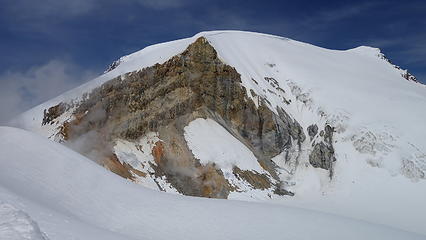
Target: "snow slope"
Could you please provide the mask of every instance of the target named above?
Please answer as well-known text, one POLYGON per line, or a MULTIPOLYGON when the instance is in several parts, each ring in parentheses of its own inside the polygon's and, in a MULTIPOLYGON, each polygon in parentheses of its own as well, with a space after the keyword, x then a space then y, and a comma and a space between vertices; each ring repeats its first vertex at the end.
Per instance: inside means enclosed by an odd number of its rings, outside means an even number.
MULTIPOLYGON (((18 211, 26 211, 24 224, 32 216, 31 227, 37 224, 49 239, 172 239, 313 239, 424 239, 424 236, 369 223, 317 212, 271 204, 263 204, 226 200, 214 200, 180 196, 153 191, 127 181, 113 174, 64 146, 23 130, 5 127, 0 127, 0 196, 2 204, 0 213, 2 217, 11 215, 4 206, 14 205, 12 213, 18 211)), ((6 239, 8 233, 0 222, 0 239, 6 239)), ((7 223, 18 229, 22 223, 11 220, 7 223)), ((18 237, 10 239, 32 239, 30 238, 18 237)))
POLYGON ((379 49, 368 47, 360 47, 345 51, 330 50, 291 40, 268 35, 239 32, 220 32, 211 34, 206 37, 218 52, 223 61, 232 66, 241 74, 243 84, 248 90, 253 89, 257 94, 266 98, 271 104, 271 111, 277 106, 282 107, 300 122, 303 126, 324 121, 335 127, 340 134, 338 141, 351 141, 358 152, 368 154, 369 163, 386 169, 392 174, 398 174, 402 166, 401 159, 414 163, 418 169, 413 169, 409 175, 418 170, 423 171, 413 178, 422 178, 426 169, 426 143, 424 139, 426 128, 424 121, 426 117, 426 85, 406 80, 401 75, 404 71, 398 69, 382 58, 379 49), (279 87, 287 93, 281 93, 266 79, 274 79, 279 87), (301 104, 283 104, 282 96, 301 104))

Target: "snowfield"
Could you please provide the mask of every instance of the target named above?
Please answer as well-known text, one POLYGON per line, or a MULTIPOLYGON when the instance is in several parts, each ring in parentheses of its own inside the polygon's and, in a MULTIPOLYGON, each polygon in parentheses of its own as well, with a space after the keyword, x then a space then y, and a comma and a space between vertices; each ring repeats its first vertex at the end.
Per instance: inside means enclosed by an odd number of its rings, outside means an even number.
POLYGON ((0 211, 0 239, 49 239, 53 240, 84 239, 247 239, 373 239, 425 239, 425 236, 353 219, 296 208, 291 208, 280 205, 227 200, 215 200, 181 196, 154 191, 122 179, 75 152, 61 145, 26 131, 7 127, 0 127, 0 191, 1 206, 0 211), (29 235, 10 235, 11 228, 29 235))

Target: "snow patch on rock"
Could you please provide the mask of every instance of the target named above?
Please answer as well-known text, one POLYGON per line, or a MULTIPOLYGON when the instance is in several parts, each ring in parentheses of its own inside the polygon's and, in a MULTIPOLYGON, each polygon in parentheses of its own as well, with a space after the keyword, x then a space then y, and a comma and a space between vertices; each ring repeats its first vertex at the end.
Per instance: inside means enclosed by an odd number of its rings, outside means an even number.
POLYGON ((215 121, 211 119, 198 118, 191 122, 185 128, 185 133, 184 135, 189 147, 196 158, 200 160, 200 163, 204 165, 211 163, 218 165, 221 169, 232 172, 233 167, 236 166, 243 170, 250 170, 260 173, 264 172, 253 153, 241 142, 233 136, 225 129, 215 121))

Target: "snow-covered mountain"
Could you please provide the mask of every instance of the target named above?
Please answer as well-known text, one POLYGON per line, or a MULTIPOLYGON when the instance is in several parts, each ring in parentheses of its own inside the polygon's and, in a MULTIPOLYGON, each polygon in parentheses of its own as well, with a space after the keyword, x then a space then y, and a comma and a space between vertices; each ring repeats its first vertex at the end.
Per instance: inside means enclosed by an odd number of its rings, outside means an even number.
MULTIPOLYGON (((363 47, 342 51, 326 49, 280 37, 256 33, 232 31, 201 32, 190 38, 154 45, 120 59, 112 64, 103 75, 81 86, 23 113, 12 124, 61 143, 130 181, 117 180, 89 163, 58 169, 67 176, 57 173, 48 180, 82 178, 76 183, 71 180, 63 187, 72 189, 85 183, 94 181, 100 189, 98 193, 106 198, 117 198, 109 191, 131 185, 123 204, 113 207, 113 200, 106 201, 104 208, 114 208, 103 218, 99 218, 97 209, 76 217, 116 233, 126 232, 136 239, 142 236, 138 231, 126 230, 127 226, 148 226, 159 222, 154 220, 150 222, 137 214, 125 219, 119 211, 142 210, 146 196, 161 196, 158 205, 164 207, 174 201, 196 206, 200 202, 200 209, 212 204, 212 214, 222 219, 219 208, 224 208, 237 222, 254 215, 269 216, 272 223, 269 238, 283 230, 277 226, 290 226, 283 216, 296 209, 286 210, 282 205, 293 206, 330 213, 426 235, 424 227, 426 212, 423 201, 426 197, 426 144, 422 137, 426 134, 426 87, 416 81, 411 74, 390 63, 378 48, 363 47), (136 186, 131 181, 151 189, 182 195, 261 201, 264 205, 219 201, 196 200, 179 196, 168 196, 136 186), (99 171, 105 181, 95 180, 99 171), (254 208, 248 212, 230 209, 254 208), (132 219, 146 225, 132 225, 132 219)), ((54 211, 87 211, 76 204, 103 201, 79 191, 80 200, 66 194, 54 211)), ((36 138, 19 130, 3 129, 11 136, 18 135, 23 138, 36 138)), ((29 168, 27 160, 16 160, 21 162, 7 168, 29 168)), ((32 176, 24 180, 42 185, 45 180, 32 176)), ((79 154, 70 151, 66 153, 59 150, 48 154, 79 154)), ((31 162, 45 167, 55 162, 31 162)), ((249 219, 246 226, 254 226, 259 222, 249 219)), ((70 159, 64 155, 63 165, 68 167, 70 159)), ((334 223, 317 221, 317 224, 334 224, 340 220, 333 218, 334 223)), ((149 232, 154 239, 167 236, 149 232)), ((210 237, 223 239, 227 235, 216 235, 212 233, 210 237)), ((23 150, 35 142, 24 142, 23 150)), ((56 194, 53 188, 42 195, 56 194)), ((52 149, 63 148, 48 142, 52 149)), ((35 149, 32 156, 45 152, 35 149)), ((0 162, 11 164, 5 156, 0 162)), ((295 220, 307 217, 300 213, 295 220)), ((86 158, 79 156, 79 161, 86 162, 86 158)), ((310 236, 295 234, 303 239, 310 236)), ((58 171, 50 168, 40 171, 58 171)), ((191 213, 182 218, 191 218, 191 213)))

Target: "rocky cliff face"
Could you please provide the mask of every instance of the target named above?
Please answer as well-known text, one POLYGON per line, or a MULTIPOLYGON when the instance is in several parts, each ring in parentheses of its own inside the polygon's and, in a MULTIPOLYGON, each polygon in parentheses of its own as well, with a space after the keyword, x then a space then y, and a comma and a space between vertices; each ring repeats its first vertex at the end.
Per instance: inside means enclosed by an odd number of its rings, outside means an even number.
MULTIPOLYGON (((145 182, 147 178, 151 179, 160 190, 167 191, 171 189, 185 195, 219 198, 226 198, 233 192, 268 190, 270 194, 283 195, 294 194, 285 189, 285 184, 279 176, 279 167, 273 162, 272 158, 295 147, 299 149, 304 141, 312 141, 313 150, 309 155, 309 162, 313 167, 327 169, 332 177, 333 164, 335 160, 333 145, 333 127, 327 126, 320 130, 317 125, 302 126, 282 108, 272 109, 266 100, 252 92, 250 97, 242 85, 239 73, 232 67, 225 64, 219 59, 215 50, 204 37, 200 37, 181 54, 173 57, 163 64, 159 64, 112 79, 93 91, 80 102, 74 105, 63 103, 45 110, 43 124, 50 124, 67 111, 73 115, 61 124, 58 136, 70 146, 96 161, 117 174, 134 181, 145 182), (256 157, 263 171, 244 170, 235 165, 232 171, 235 182, 213 163, 201 164, 188 146, 184 137, 184 127, 197 118, 213 119, 249 149, 256 157), (126 155, 117 148, 117 140, 132 145, 132 150, 128 150, 126 155), (131 156, 133 163, 129 162, 126 156, 131 156), (156 136, 145 141, 148 135, 156 136)), ((286 154, 286 161, 294 161, 297 167, 297 157, 286 154)))

